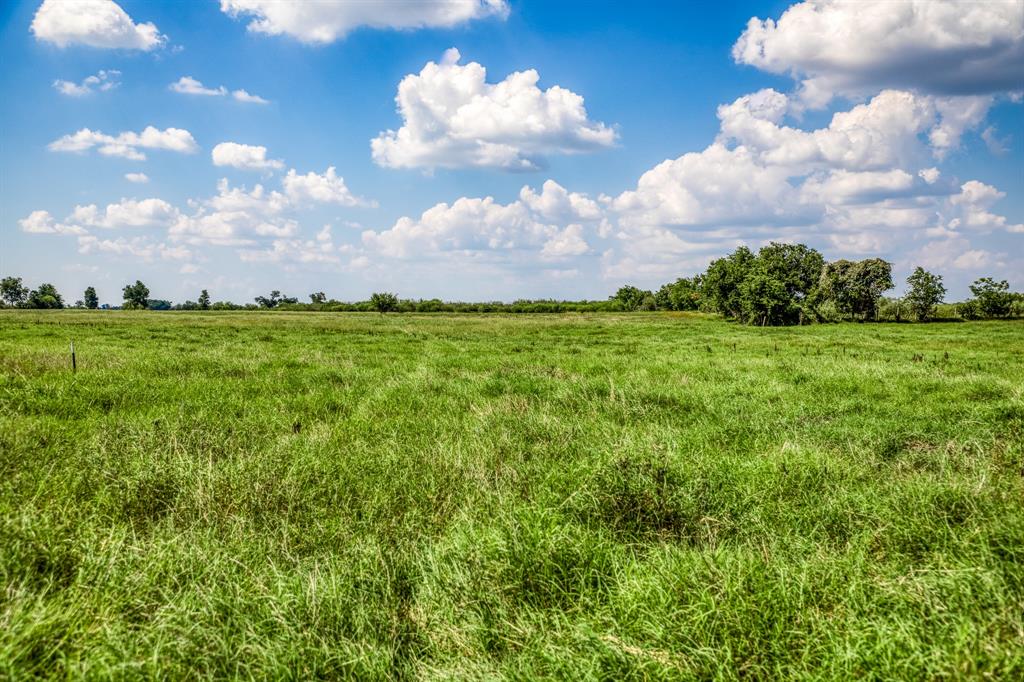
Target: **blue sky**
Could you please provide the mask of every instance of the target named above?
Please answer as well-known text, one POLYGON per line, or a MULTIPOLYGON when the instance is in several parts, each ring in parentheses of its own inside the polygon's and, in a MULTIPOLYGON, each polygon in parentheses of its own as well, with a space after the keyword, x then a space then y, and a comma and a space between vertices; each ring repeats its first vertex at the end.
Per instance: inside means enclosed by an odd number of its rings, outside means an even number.
POLYGON ((902 280, 915 264, 941 273, 955 299, 978 276, 994 275, 1024 289, 1024 8, 1016 2, 781 3, 640 3, 467 0, 305 5, 248 0, 178 3, 47 0, 0 6, 0 122, 0 271, 36 284, 50 280, 72 301, 93 284, 104 302, 117 303, 122 285, 141 277, 156 297, 183 301, 207 287, 214 299, 244 302, 273 288, 302 298, 319 289, 338 299, 361 299, 376 290, 460 300, 605 297, 625 282, 651 287, 700 270, 741 243, 756 247, 772 240, 804 241, 833 258, 886 257, 902 280))

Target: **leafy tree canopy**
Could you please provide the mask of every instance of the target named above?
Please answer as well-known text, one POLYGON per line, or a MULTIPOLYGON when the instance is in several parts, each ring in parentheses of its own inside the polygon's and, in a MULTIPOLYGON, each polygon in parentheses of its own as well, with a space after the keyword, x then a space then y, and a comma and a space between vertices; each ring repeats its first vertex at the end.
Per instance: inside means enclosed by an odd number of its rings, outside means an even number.
POLYGON ((905 297, 905 301, 918 320, 925 321, 930 318, 936 305, 942 302, 947 291, 942 283, 942 277, 928 272, 921 267, 917 267, 907 279, 907 283, 910 287, 905 297))
POLYGON ((259 296, 255 297, 255 302, 261 307, 271 309, 283 304, 294 304, 298 302, 298 298, 283 296, 279 290, 273 290, 269 297, 259 296))
POLYGON ((126 309, 147 309, 149 302, 149 289, 138 279, 134 284, 130 284, 123 287, 123 296, 124 302, 123 307, 126 309))
POLYGON ((29 294, 29 289, 22 285, 22 278, 18 277, 5 277, 0 282, 0 296, 7 305, 12 306, 19 306, 25 303, 29 294))
MULTIPOLYGON (((645 306, 655 306, 655 301, 652 292, 640 289, 634 286, 627 285, 620 288, 609 300, 615 301, 621 304, 623 309, 629 311, 633 311, 638 310, 645 306)), ((653 309, 653 307, 645 308, 643 309, 653 309)))
POLYGON ((892 264, 879 258, 873 258, 860 261, 839 260, 828 264, 824 267, 818 291, 818 295, 821 300, 832 300, 841 315, 866 319, 875 316, 882 293, 894 287, 892 276, 892 264))
POLYGON ((376 312, 383 313, 395 311, 398 307, 399 303, 398 297, 392 293, 383 292, 381 293, 372 293, 370 300, 371 306, 376 312))
POLYGON ((99 303, 97 293, 94 287, 90 286, 85 289, 83 299, 83 305, 89 309, 98 309, 99 303))
POLYGON ((1005 280, 997 282, 992 277, 985 277, 977 280, 969 287, 974 296, 979 313, 986 317, 1004 317, 1010 314, 1014 296, 1009 290, 1009 283, 1005 280))
POLYGON ((49 283, 43 283, 36 289, 30 292, 26 303, 27 307, 41 309, 57 309, 64 308, 64 301, 54 285, 49 283))

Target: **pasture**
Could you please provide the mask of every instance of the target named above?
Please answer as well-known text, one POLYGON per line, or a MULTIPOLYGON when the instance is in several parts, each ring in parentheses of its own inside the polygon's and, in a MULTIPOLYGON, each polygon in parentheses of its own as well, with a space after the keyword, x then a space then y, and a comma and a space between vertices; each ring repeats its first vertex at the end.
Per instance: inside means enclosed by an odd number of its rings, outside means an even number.
POLYGON ((669 313, 489 316, 284 313, 0 312, 0 678, 64 677, 457 679, 1020 678, 1024 673, 1024 322, 829 325, 767 329, 742 327, 709 317, 669 313), (68 343, 77 349, 77 373, 71 373, 68 343))

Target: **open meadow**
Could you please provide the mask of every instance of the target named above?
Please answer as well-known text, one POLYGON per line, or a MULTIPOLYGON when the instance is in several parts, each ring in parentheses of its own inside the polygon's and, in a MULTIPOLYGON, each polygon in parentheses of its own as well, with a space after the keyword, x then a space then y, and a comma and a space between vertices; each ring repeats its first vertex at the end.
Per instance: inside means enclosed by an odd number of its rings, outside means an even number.
POLYGON ((769 329, 744 327, 699 314, 433 315, 0 311, 0 677, 463 678, 967 678, 1020 679, 1024 674, 1024 321, 825 325, 769 329), (77 350, 77 373, 71 373, 69 341, 77 350))

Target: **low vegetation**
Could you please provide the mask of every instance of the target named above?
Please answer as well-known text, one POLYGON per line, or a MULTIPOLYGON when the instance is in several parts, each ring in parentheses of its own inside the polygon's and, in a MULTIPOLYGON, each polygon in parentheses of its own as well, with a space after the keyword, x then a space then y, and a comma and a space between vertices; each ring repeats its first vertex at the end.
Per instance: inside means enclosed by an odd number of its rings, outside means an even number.
MULTIPOLYGON (((307 304, 274 289, 269 296, 256 296, 251 304, 240 305, 227 301, 213 302, 205 288, 196 300, 175 304, 167 300, 149 298, 149 289, 140 281, 124 286, 122 309, 177 310, 275 310, 326 312, 477 313, 537 313, 667 311, 699 311, 713 313, 751 325, 782 326, 819 322, 858 321, 928 321, 936 318, 967 320, 1024 317, 1024 294, 1010 292, 1008 282, 982 277, 970 287, 974 297, 959 304, 942 305, 947 292, 940 276, 918 267, 906 280, 907 290, 902 298, 885 298, 882 294, 894 288, 891 263, 879 258, 826 262, 820 252, 801 244, 771 243, 755 253, 743 246, 726 257, 712 261, 705 273, 666 284, 655 293, 628 284, 604 301, 521 300, 513 302, 446 302, 439 299, 403 300, 393 293, 375 292, 367 301, 345 302, 329 299, 323 291, 311 293, 307 304)), ((27 308, 64 308, 63 300, 50 283, 31 291, 18 278, 8 277, 0 281, 0 306, 27 308)), ((89 286, 75 308, 95 308, 99 305, 95 289, 89 286)))
POLYGON ((757 329, 697 313, 535 316, 4 311, 0 320, 0 678, 241 678, 631 679, 1022 679, 1024 669, 1024 321, 904 325, 846 324, 757 329), (72 372, 67 349, 74 340, 78 371, 72 372))

